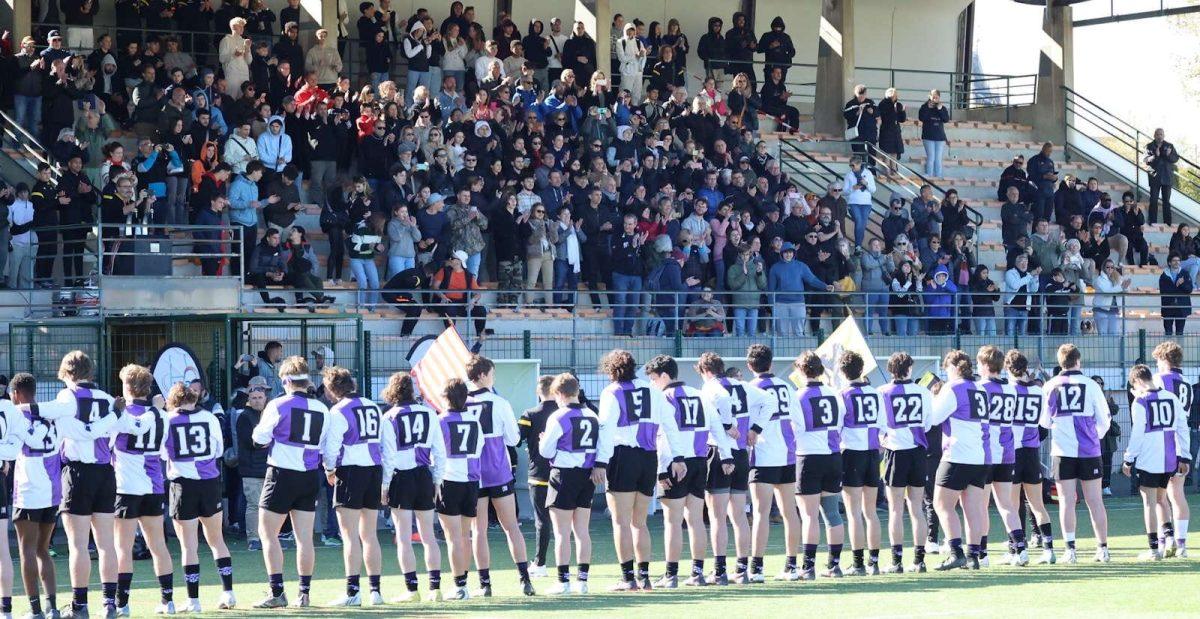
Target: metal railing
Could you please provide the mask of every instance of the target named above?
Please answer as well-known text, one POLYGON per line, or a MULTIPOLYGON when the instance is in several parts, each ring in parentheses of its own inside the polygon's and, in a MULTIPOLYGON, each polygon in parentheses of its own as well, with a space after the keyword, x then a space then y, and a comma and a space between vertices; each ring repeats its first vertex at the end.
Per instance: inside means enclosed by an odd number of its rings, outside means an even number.
MULTIPOLYGON (((806 180, 805 187, 819 195, 825 195, 829 183, 843 184, 844 173, 839 173, 827 164, 819 160, 800 146, 802 141, 791 138, 779 139, 779 158, 782 168, 787 171, 790 177, 795 176, 806 180)), ((872 195, 872 208, 868 219, 867 234, 876 238, 882 238, 877 231, 888 212, 888 203, 872 195)))
POLYGON ((36 131, 37 127, 29 128, 23 127, 12 117, 4 111, 0 111, 0 142, 7 146, 11 145, 19 157, 12 160, 20 165, 24 161, 23 167, 33 176, 39 163, 44 163, 51 165, 52 175, 56 178, 61 176, 61 172, 52 163, 49 152, 28 129, 32 129, 36 131))
MULTIPOLYGON (((901 161, 880 149, 876 143, 866 143, 868 152, 876 159, 884 161, 892 173, 891 177, 899 180, 894 184, 885 178, 881 182, 877 175, 877 181, 890 185, 897 186, 912 197, 919 196, 922 185, 928 185, 944 199, 948 190, 901 161)), ((977 227, 983 222, 983 214, 970 205, 965 205, 972 223, 977 227)))
MULTIPOLYGON (((1117 163, 1101 161, 1094 157, 1097 163, 1113 174, 1129 181, 1140 200, 1143 192, 1143 183, 1149 184, 1149 167, 1145 162, 1146 153, 1145 147, 1153 141, 1153 132, 1145 132, 1069 87, 1063 86, 1067 128, 1114 157, 1117 163)), ((1180 154, 1178 162, 1173 166, 1174 184, 1175 189, 1192 200, 1200 202, 1200 165, 1180 154)))

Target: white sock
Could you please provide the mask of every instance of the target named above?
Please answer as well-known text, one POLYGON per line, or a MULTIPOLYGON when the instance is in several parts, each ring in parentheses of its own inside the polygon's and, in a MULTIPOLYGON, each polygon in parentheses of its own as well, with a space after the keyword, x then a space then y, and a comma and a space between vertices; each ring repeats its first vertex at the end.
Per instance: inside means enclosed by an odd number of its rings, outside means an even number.
POLYGON ((1179 519, 1175 521, 1175 536, 1178 546, 1181 548, 1185 546, 1187 537, 1189 520, 1187 519, 1179 519))

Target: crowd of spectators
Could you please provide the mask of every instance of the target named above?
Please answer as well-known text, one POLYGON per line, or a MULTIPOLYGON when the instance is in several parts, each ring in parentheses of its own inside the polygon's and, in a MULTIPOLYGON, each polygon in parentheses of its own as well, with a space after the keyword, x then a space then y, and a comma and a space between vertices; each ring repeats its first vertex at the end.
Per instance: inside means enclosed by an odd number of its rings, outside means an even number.
MULTIPOLYGON (((118 26, 147 28, 97 37, 94 49, 68 50, 58 29, 41 41, 28 38, 1 63, 20 125, 36 129, 59 171, 43 170, 35 185, 5 188, 11 246, 8 286, 51 285, 61 247, 65 284, 80 280, 81 236, 51 228, 91 223, 217 226, 194 231, 197 247, 241 257, 199 261, 208 276, 241 272, 268 305, 294 304, 271 289, 291 289, 296 304, 332 303, 327 290, 353 278, 361 306, 394 305, 411 318, 423 302, 437 302, 447 319, 471 317, 481 332, 487 327, 478 289, 494 282, 497 306, 608 307, 616 334, 806 334, 855 308, 872 334, 1081 332, 1084 286, 1094 288, 1094 329, 1105 334, 1117 328, 1120 295, 1130 287, 1121 266, 1154 262, 1143 232, 1146 220, 1129 193, 1118 206, 1093 183, 1058 175, 1050 143, 1025 166, 1020 156, 1003 172, 999 185, 1005 265, 995 273, 979 261, 977 221, 953 188, 939 199, 930 185, 910 200, 896 193, 874 230, 870 221, 878 190, 904 152, 900 126, 909 117, 894 88, 877 105, 861 85, 843 112, 857 155, 844 177, 817 193, 785 174, 760 130, 764 118, 781 130, 798 131, 799 116, 784 80, 795 49, 780 17, 759 37, 739 12, 729 28, 716 16, 696 44, 703 68, 686 69, 690 40, 673 18, 664 24, 614 16, 611 64, 597 63, 595 41, 581 21, 569 27, 557 18, 518 26, 504 14, 487 30, 460 1, 439 25, 425 10, 399 16, 386 0, 358 4, 356 41, 345 27, 301 36, 298 0, 276 15, 257 1, 175 2, 157 13, 141 2, 118 2, 118 26), (311 212, 329 249, 316 252, 311 231, 296 222, 311 212), (177 37, 169 31, 212 28, 214 35, 177 37), (239 229, 243 247, 233 249, 223 229, 239 229), (136 138, 136 152, 127 152, 117 132, 136 138)), ((1200 267, 1196 240, 1182 225, 1163 275, 1163 304, 1179 315, 1200 267)), ((940 177, 950 111, 934 90, 918 110, 928 177, 940 177)), ((65 29, 91 21, 77 11, 67 11, 65 29)), ((1169 160, 1171 146, 1154 151, 1169 160)))

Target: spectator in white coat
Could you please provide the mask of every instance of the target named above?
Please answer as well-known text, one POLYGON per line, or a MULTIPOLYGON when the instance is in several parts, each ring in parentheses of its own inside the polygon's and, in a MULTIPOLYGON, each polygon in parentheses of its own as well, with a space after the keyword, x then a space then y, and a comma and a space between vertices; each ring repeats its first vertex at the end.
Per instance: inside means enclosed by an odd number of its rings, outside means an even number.
POLYGON ((624 28, 622 37, 617 41, 616 52, 620 70, 622 88, 629 91, 632 104, 640 105, 644 99, 643 92, 643 74, 647 60, 648 52, 646 48, 636 36, 636 26, 632 23, 627 23, 624 28))
POLYGON ((1093 279, 1094 296, 1093 301, 1093 313, 1096 325, 1096 332, 1101 335, 1116 335, 1120 332, 1119 327, 1122 303, 1118 296, 1125 292, 1131 284, 1131 280, 1120 272, 1113 261, 1109 259, 1104 262, 1102 272, 1093 279))
POLYGON ((876 190, 876 183, 870 170, 864 166, 862 158, 856 155, 851 161, 851 169, 846 173, 843 183, 843 195, 847 202, 850 215, 855 224, 854 237, 856 246, 862 246, 871 209, 873 195, 876 190))

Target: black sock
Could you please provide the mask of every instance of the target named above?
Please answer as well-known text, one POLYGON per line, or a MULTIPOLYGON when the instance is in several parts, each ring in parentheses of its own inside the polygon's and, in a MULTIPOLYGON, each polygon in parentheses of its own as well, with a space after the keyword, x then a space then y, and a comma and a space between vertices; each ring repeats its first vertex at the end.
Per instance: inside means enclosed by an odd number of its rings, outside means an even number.
POLYGON ((351 575, 346 577, 346 593, 347 597, 352 597, 358 595, 360 588, 360 575, 351 575))
POLYGON ((736 564, 735 573, 743 574, 747 571, 748 565, 748 557, 738 557, 736 560, 736 564))
POLYGON ((589 577, 590 563, 580 563, 578 566, 577 580, 581 582, 587 582, 589 577))
POLYGON ((953 538, 949 540, 950 547, 953 555, 956 559, 960 559, 964 557, 961 538, 953 538))
POLYGON ((843 548, 843 544, 831 544, 829 548, 829 553, 830 567, 836 566, 840 565, 840 559, 843 548))
POLYGON ((704 570, 704 560, 702 559, 697 560, 695 558, 692 562, 692 576, 703 576, 704 570))
POLYGON ((233 578, 232 557, 216 558, 216 565, 222 584, 223 591, 233 591, 233 578))
POLYGON ((1041 533, 1043 549, 1053 549, 1053 541, 1052 536, 1051 525, 1048 521, 1047 523, 1038 525, 1039 532, 1041 533))
MULTIPOLYGON (((817 546, 816 544, 804 544, 803 553, 803 570, 808 571, 814 569, 817 546)), ((794 562, 794 557, 792 557, 792 558, 794 562)))
POLYGON ((129 597, 133 574, 131 573, 119 573, 118 575, 116 599, 118 608, 128 606, 129 601, 129 597))
POLYGON ((864 567, 864 551, 861 549, 852 549, 853 561, 853 566, 856 568, 860 568, 864 567))
POLYGON ((160 597, 161 603, 165 604, 173 601, 173 573, 168 573, 157 577, 160 588, 160 597))
POLYGON ((1149 543, 1149 548, 1152 550, 1157 550, 1159 547, 1158 537, 1156 533, 1148 533, 1147 536, 1149 543))
POLYGON ((415 572, 408 572, 404 573, 405 584, 407 591, 412 592, 418 591, 418 584, 417 573, 415 572))
POLYGON ((51 610, 58 610, 57 597, 54 593, 46 596, 47 608, 51 610))
POLYGON ((988 536, 986 535, 981 536, 981 541, 979 545, 979 555, 980 559, 988 557, 988 536))
POLYGON ((750 565, 750 569, 751 573, 758 574, 762 574, 764 566, 764 557, 752 557, 750 565))
POLYGON ((299 575, 299 591, 301 595, 309 594, 311 589, 311 583, 312 575, 299 575))
POLYGON ((902 565, 903 545, 898 545, 894 544, 891 546, 892 564, 895 565, 902 565))
POLYGON ((187 595, 189 599, 198 599, 200 586, 200 567, 197 563, 192 565, 185 565, 184 568, 187 595))
POLYGON ((569 565, 558 565, 557 567, 558 583, 569 583, 569 565))
POLYGON ((462 573, 464 574, 454 576, 454 580, 455 586, 461 588, 466 587, 467 583, 467 573, 462 573))
MULTIPOLYGON (((370 592, 377 593, 381 591, 381 574, 376 574, 374 575, 368 575, 369 584, 370 592)), ((416 581, 416 577, 414 572, 413 580, 414 584, 416 581)))
POLYGON ((1025 537, 1025 533, 1023 529, 1015 529, 1012 533, 1013 543, 1014 549, 1016 553, 1022 552, 1027 550, 1027 543, 1025 537))
POLYGON ((429 570, 429 582, 430 590, 435 591, 440 590, 441 582, 441 574, 440 570, 429 570))
POLYGON ((1066 545, 1068 549, 1075 550, 1076 548, 1076 544, 1075 540, 1066 540, 1066 545))
POLYGON ((12 597, 0 597, 0 612, 8 614, 12 614, 12 597))
POLYGON ((668 561, 666 564, 666 576, 677 576, 678 572, 678 561, 674 562, 668 561))
POLYGON ((40 599, 36 596, 30 596, 29 599, 30 610, 31 614, 38 615, 42 614, 42 607, 40 599))
MULTIPOLYGON (((785 562, 784 571, 794 571, 796 568, 796 556, 792 555, 785 556, 785 562)), ((759 567, 761 568, 761 562, 759 567)))
POLYGON ((272 597, 279 597, 284 594, 283 575, 279 573, 269 575, 269 583, 272 597))
POLYGON ((638 578, 643 579, 649 579, 649 562, 638 562, 637 567, 637 572, 638 578))
POLYGON ((88 587, 76 587, 72 589, 73 594, 72 607, 76 609, 87 607, 88 599, 88 587))
POLYGON ((727 569, 726 556, 721 555, 715 557, 715 573, 718 575, 724 575, 727 573, 727 569))
POLYGON ((102 585, 102 601, 105 606, 115 606, 117 586, 117 583, 113 582, 112 583, 104 582, 102 585))
POLYGON ((528 568, 528 561, 517 562, 517 567, 521 581, 526 581, 530 579, 528 568))
POLYGON ((914 546, 914 555, 916 563, 924 563, 926 555, 924 545, 920 543, 916 543, 914 546))
POLYGON ((620 566, 622 577, 625 582, 634 582, 634 562, 630 560, 628 561, 621 562, 620 566))
POLYGON ((1169 538, 1174 538, 1174 527, 1173 522, 1169 521, 1163 523, 1162 529, 1164 534, 1164 537, 1169 538))
POLYGON ((490 569, 479 569, 478 574, 479 580, 481 587, 486 587, 491 585, 490 574, 490 569))
POLYGON ((876 548, 877 549, 868 549, 868 564, 873 565, 878 564, 879 560, 879 556, 880 550, 876 548))

